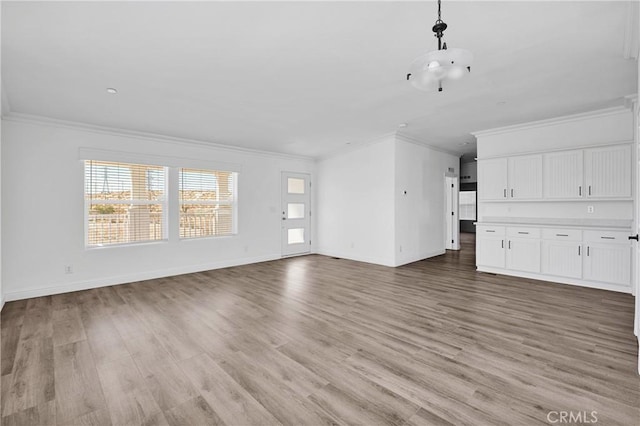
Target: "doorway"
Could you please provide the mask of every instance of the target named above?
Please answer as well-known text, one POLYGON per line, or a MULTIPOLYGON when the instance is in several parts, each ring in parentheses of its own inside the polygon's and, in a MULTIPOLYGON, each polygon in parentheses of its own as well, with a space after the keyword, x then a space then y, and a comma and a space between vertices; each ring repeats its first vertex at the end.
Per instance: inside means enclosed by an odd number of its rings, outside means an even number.
POLYGON ((445 199, 446 233, 445 248, 449 250, 460 250, 459 233, 459 184, 457 176, 445 176, 445 199))
POLYGON ((310 175, 301 173, 282 172, 282 182, 281 197, 282 201, 281 210, 282 214, 281 219, 281 226, 282 256, 291 256, 309 253, 311 248, 310 229, 310 192, 311 188, 310 175))

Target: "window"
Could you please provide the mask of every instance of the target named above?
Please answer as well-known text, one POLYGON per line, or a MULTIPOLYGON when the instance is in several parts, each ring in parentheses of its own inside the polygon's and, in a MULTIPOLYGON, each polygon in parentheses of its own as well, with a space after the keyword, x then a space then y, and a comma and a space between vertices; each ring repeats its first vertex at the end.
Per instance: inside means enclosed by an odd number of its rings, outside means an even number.
POLYGON ((233 172, 181 168, 179 175, 180 223, 180 238, 190 238, 231 235, 236 233, 237 193, 236 185, 237 173, 233 172))
POLYGON ((86 245, 92 247, 116 244, 137 243, 166 239, 166 229, 164 217, 167 174, 166 168, 158 166, 87 160, 85 164, 86 245))
POLYGON ((460 191, 459 196, 459 220, 476 220, 476 191, 460 191))

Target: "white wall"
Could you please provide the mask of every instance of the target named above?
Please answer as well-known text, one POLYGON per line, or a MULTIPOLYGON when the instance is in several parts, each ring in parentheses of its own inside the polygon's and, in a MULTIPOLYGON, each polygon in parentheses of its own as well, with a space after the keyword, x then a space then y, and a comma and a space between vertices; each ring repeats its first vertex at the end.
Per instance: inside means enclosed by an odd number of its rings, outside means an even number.
POLYGON ((458 174, 459 158, 424 146, 397 139, 395 157, 395 265, 397 266, 445 253, 446 230, 444 180, 445 175, 451 167, 458 174))
POLYGON ((318 164, 318 252, 322 254, 390 266, 396 266, 445 253, 444 177, 449 167, 458 170, 458 158, 420 145, 389 136, 372 144, 322 160, 318 164))
POLYGON ((9 118, 4 121, 2 128, 2 213, 3 244, 2 271, 6 299, 10 300, 209 269, 280 258, 281 254, 280 180, 282 171, 314 173, 314 163, 308 160, 160 140, 156 140, 39 123, 24 122, 9 118), (237 164, 242 168, 239 177, 239 232, 237 236, 91 249, 84 248, 83 163, 77 158, 80 147, 88 148, 237 164), (65 274, 64 265, 72 265, 73 274, 65 274))
MULTIPOLYGON (((477 138, 478 160, 491 157, 578 148, 620 142, 633 142, 634 136, 632 112, 627 108, 620 107, 571 116, 474 133, 477 138)), ((569 202, 497 202, 479 201, 478 211, 479 221, 494 221, 499 217, 518 218, 576 219, 588 221, 622 221, 630 223, 633 218, 633 201, 606 201, 582 200, 569 202), (594 213, 587 213, 587 205, 594 206, 594 213)))
MULTIPOLYGON (((2 268, 1 264, 2 254, 2 245, 1 241, 2 237, 1 230, 1 223, 2 201, 1 181, 1 177, 0 178, 0 311, 3 308, 5 300, 3 288, 2 283, 2 268)), ((9 112, 7 107, 6 94, 2 82, 1 71, 0 74, 0 97, 1 101, 0 112, 0 117, 4 114, 9 112)), ((0 176, 1 176, 1 164, 2 139, 2 121, 0 118, 0 176)), ((0 3, 0 24, 2 21, 2 13, 1 0, 0 3)), ((1 45, 1 34, 2 32, 0 27, 0 47, 1 45)), ((0 70, 2 69, 0 58, 0 70)), ((0 57, 2 56, 0 53, 0 57)))
POLYGON ((395 141, 392 135, 369 145, 320 161, 317 166, 318 183, 316 187, 317 196, 318 252, 322 254, 383 265, 393 266, 395 262, 394 255, 394 167, 395 141))

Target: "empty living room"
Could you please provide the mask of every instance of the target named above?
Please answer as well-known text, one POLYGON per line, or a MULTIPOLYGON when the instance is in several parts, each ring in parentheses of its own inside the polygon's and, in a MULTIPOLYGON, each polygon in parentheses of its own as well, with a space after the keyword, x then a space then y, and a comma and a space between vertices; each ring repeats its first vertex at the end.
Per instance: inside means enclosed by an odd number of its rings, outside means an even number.
POLYGON ((640 1, 494 1, 476 0, 358 1, 1 1, 0 6, 0 422, 1 426, 98 425, 244 426, 393 425, 640 425, 640 242, 640 104, 639 99, 640 1))

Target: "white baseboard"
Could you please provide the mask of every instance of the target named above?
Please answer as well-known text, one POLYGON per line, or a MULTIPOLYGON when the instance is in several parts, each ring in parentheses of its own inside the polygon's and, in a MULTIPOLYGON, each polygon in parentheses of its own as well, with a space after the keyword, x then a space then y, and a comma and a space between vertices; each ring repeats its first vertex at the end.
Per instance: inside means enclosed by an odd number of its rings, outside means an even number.
POLYGON ((631 293, 631 286, 618 285, 596 282, 560 277, 553 277, 542 274, 524 272, 481 266, 477 266, 477 271, 518 277, 538 280, 553 283, 565 284, 592 288, 612 291, 626 293, 631 293))
POLYGON ((11 301, 31 298, 65 293, 101 287, 135 282, 172 276, 230 267, 263 262, 281 259, 281 254, 270 255, 221 261, 184 267, 164 269, 144 272, 96 279, 62 284, 58 285, 18 291, 10 291, 4 294, 4 301, 11 301))

